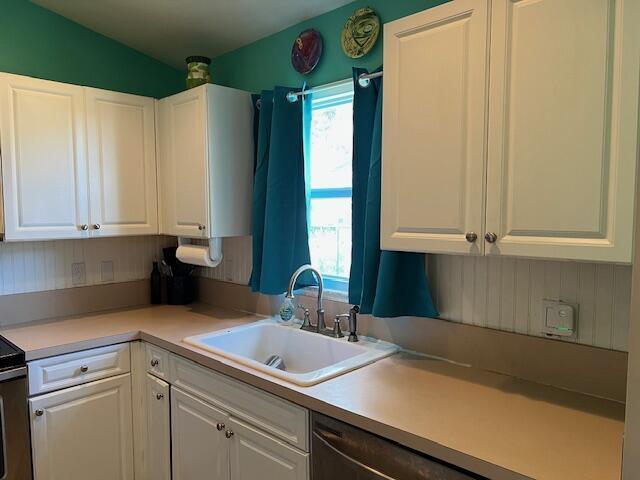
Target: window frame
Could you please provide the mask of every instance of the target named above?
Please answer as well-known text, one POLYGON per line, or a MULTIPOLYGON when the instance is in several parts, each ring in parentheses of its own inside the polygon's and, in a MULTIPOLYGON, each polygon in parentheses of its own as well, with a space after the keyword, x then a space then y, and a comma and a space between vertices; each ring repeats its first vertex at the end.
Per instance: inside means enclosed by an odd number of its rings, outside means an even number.
MULTIPOLYGON (((318 87, 313 89, 311 93, 309 124, 309 140, 311 137, 311 128, 313 111, 353 103, 354 91, 353 79, 346 79, 318 87)), ((310 142, 309 142, 309 154, 305 159, 305 170, 308 172, 307 177, 307 206, 309 235, 311 228, 310 214, 311 210, 310 205, 312 199, 352 198, 352 186, 339 188, 311 188, 311 167, 310 142)), ((349 277, 339 277, 321 272, 323 276, 325 289, 348 293, 349 277)))

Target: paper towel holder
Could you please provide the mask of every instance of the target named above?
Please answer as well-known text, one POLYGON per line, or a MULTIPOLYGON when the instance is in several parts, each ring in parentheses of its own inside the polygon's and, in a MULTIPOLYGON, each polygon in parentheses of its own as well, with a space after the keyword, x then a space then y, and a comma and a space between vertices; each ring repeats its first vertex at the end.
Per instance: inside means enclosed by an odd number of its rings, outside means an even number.
MULTIPOLYGON (((209 248, 209 253, 208 258, 205 259, 207 267, 215 267, 219 266, 222 261, 223 257, 222 246, 222 238, 218 237, 208 238, 209 248)), ((191 245, 191 239, 183 237, 178 237, 178 246, 191 245)))

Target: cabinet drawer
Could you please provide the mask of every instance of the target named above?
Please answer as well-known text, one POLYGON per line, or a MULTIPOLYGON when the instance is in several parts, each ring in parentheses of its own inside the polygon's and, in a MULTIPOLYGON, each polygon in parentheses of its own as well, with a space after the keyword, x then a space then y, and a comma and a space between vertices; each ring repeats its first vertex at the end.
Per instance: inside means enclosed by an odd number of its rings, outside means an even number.
POLYGON ((130 372, 130 350, 128 344, 118 344, 105 347, 52 357, 28 363, 29 395, 35 395, 125 373, 130 372))
POLYGON ((308 451, 308 411, 304 408, 275 396, 212 371, 175 355, 170 355, 170 383, 186 391, 191 393, 274 436, 279 438, 304 451, 308 451))
POLYGON ((153 345, 146 343, 146 364, 147 372, 155 376, 164 380, 168 380, 169 356, 169 352, 153 345))

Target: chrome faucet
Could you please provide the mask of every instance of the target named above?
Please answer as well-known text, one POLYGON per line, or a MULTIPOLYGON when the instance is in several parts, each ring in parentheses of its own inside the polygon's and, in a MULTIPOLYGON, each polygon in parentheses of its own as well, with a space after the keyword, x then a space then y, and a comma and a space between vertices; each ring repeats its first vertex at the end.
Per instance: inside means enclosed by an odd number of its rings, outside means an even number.
POLYGON ((294 298, 293 290, 298 279, 301 274, 308 270, 314 274, 317 280, 318 284, 317 313, 317 322, 315 326, 306 321, 301 328, 305 330, 314 331, 321 333, 325 332, 326 328, 323 305, 323 279, 321 273, 309 264, 305 264, 298 268, 291 276, 285 297, 290 299, 294 298))

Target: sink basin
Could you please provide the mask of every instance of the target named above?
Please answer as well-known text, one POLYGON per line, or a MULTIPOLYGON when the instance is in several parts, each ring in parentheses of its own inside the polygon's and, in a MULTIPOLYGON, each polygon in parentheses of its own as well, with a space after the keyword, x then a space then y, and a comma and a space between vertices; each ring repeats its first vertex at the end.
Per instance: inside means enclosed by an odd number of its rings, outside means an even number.
POLYGON ((265 373, 301 386, 310 386, 364 366, 394 353, 399 349, 397 345, 361 336, 359 342, 348 342, 346 337, 339 339, 301 330, 298 321, 282 322, 277 316, 269 319, 225 330, 185 338, 183 342, 225 357, 265 373), (285 371, 263 364, 271 355, 279 355, 284 362, 285 371))

